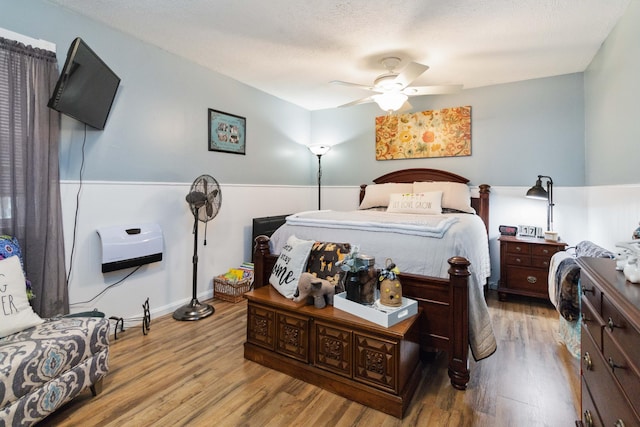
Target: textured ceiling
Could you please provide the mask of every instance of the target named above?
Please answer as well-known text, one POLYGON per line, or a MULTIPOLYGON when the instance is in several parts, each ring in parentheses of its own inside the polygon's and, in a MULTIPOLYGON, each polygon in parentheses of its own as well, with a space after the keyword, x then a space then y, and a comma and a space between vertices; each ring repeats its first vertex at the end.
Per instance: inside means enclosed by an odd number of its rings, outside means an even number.
POLYGON ((630 0, 316 0, 48 0, 54 3, 96 20, 229 77, 310 110, 330 108, 370 95, 361 89, 329 84, 332 79, 369 85, 385 71, 378 61, 384 56, 399 56, 402 60, 398 72, 411 60, 431 66, 413 85, 461 84, 469 88, 584 71, 629 4, 630 0))

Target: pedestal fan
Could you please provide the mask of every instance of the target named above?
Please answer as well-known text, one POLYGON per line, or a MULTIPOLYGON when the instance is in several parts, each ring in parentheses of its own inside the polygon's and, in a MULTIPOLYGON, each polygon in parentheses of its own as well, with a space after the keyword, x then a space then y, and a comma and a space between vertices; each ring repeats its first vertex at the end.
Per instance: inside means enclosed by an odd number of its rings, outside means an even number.
POLYGON ((206 223, 211 220, 218 214, 222 200, 220 187, 217 181, 211 175, 201 175, 195 179, 188 194, 187 193, 186 200, 194 216, 194 224, 193 228, 194 240, 194 252, 192 260, 193 266, 192 299, 190 303, 176 310, 173 314, 173 318, 177 320, 198 320, 206 317, 214 313, 214 309, 211 305, 204 303, 200 303, 197 298, 197 269, 198 257, 197 253, 198 245, 198 222, 205 222, 205 238, 204 243, 206 246, 206 223))

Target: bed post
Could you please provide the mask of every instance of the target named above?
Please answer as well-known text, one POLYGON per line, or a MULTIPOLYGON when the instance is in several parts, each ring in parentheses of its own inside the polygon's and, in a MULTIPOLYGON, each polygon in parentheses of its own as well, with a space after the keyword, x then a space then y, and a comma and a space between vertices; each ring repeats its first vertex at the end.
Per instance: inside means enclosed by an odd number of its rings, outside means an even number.
POLYGON ((480 184, 479 187, 479 200, 478 204, 479 208, 477 213, 481 218, 485 224, 487 232, 489 232, 489 203, 490 185, 486 184, 480 184))
POLYGON ((254 288, 258 288, 263 286, 268 283, 268 275, 270 271, 267 272, 267 266, 265 261, 265 257, 270 254, 269 239, 266 235, 260 235, 255 238, 254 251, 254 288))
POLYGON ((466 258, 460 257, 453 257, 448 260, 450 267, 448 271, 450 277, 450 299, 451 303, 450 312, 450 345, 448 373, 453 387, 460 390, 465 390, 470 377, 468 357, 469 349, 469 320, 468 307, 469 279, 470 273, 468 268, 470 263, 466 258))

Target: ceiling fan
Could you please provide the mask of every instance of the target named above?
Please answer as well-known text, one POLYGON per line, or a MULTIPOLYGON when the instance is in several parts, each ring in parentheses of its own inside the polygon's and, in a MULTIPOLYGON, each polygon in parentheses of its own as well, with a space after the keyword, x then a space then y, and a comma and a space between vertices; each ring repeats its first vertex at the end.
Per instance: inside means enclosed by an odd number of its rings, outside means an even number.
POLYGON ((407 102, 408 97, 413 96, 456 93, 462 89, 462 85, 410 86, 412 82, 430 68, 428 66, 415 62, 411 62, 399 73, 394 70, 400 64, 401 59, 397 57, 385 57, 380 62, 386 68, 387 72, 377 77, 374 81, 373 86, 334 80, 329 83, 361 88, 377 93, 365 98, 350 102, 339 107, 345 107, 370 102, 376 102, 380 108, 390 113, 402 109, 408 109, 412 106, 407 102))

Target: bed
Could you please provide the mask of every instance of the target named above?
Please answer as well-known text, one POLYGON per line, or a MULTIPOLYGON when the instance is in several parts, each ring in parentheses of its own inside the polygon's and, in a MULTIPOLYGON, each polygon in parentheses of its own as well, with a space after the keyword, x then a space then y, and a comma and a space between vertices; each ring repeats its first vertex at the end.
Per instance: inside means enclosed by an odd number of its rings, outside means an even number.
POLYGON ((550 300, 558 312, 559 321, 558 328, 558 337, 560 342, 564 343, 568 351, 576 358, 580 358, 580 330, 581 308, 580 275, 580 268, 575 261, 579 257, 591 257, 614 258, 615 254, 587 240, 578 243, 575 247, 571 247, 552 256, 549 267, 548 291, 550 300))
MULTIPOLYGON (((457 216, 464 218, 450 225, 445 234, 464 235, 456 244, 449 244, 448 253, 430 250, 444 260, 434 271, 424 271, 410 263, 409 269, 403 259, 394 256, 391 249, 398 248, 399 244, 387 244, 385 231, 368 232, 372 240, 384 241, 389 251, 388 255, 401 269, 400 277, 404 295, 417 300, 422 310, 420 329, 420 345, 424 355, 441 349, 448 354, 448 372, 453 388, 465 390, 469 379, 469 349, 477 361, 492 355, 497 347, 483 291, 490 272, 487 235, 489 215, 489 185, 479 185, 478 195, 471 196, 470 205, 477 214, 459 214, 445 213, 442 217, 457 216), (484 255, 478 266, 469 261, 475 254, 467 248, 468 238, 467 234, 477 235, 479 240, 474 244, 480 246, 484 255), (466 233, 458 228, 470 222, 480 224, 480 232, 466 233)), ((345 241, 345 229, 335 228, 324 234, 315 227, 285 224, 275 232, 271 238, 260 236, 256 238, 254 253, 255 288, 268 285, 269 276, 287 236, 294 233, 302 239, 309 238, 328 241, 345 241)), ((468 184, 469 180, 461 176, 445 171, 421 168, 414 168, 389 173, 373 180, 374 185, 367 190, 368 185, 361 185, 360 206, 367 200, 367 192, 372 193, 379 185, 395 183, 411 184, 428 182, 468 184)), ((385 258, 365 242, 366 231, 357 230, 356 238, 350 236, 349 241, 358 243, 362 252, 376 256, 376 264, 385 262, 385 258)), ((401 241, 408 245, 411 240, 447 240, 422 237, 418 238, 404 233, 401 241)))

